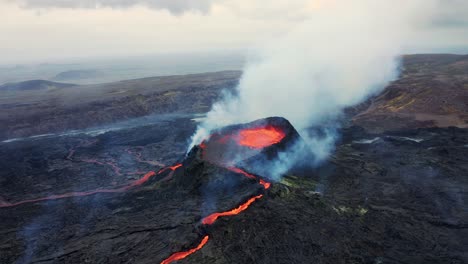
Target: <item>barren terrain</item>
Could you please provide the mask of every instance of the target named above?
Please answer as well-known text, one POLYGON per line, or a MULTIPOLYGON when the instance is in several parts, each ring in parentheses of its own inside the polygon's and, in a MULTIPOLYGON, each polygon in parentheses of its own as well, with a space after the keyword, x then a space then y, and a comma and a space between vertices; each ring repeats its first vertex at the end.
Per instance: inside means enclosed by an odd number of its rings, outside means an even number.
MULTIPOLYGON (((179 253, 194 251, 178 263, 468 263, 468 229, 468 177, 468 131, 466 127, 467 57, 447 55, 416 55, 406 57, 402 77, 369 101, 347 111, 353 121, 344 123, 334 154, 317 169, 309 166, 293 168, 278 180, 219 165, 203 158, 203 144, 186 155, 189 136, 194 132, 200 116, 219 95, 221 89, 236 86, 240 72, 228 72, 143 79, 91 86, 56 87, 16 93, 4 92, 1 100, 2 139, 10 138, 0 143, 0 263, 160 263, 179 253), (215 213, 227 212, 241 207, 239 214, 225 215, 208 224, 205 219, 215 213), (249 206, 242 208, 253 198, 249 206)), ((304 155, 305 163, 313 163, 304 155)))

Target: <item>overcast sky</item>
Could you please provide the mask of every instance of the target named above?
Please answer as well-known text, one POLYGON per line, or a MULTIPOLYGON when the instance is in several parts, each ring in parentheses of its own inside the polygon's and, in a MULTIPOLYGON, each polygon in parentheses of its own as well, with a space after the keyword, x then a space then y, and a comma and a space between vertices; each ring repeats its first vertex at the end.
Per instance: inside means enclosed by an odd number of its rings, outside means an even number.
MULTIPOLYGON (((304 20, 314 15, 315 10, 339 4, 340 0, 106 0, 0 0, 0 64, 50 62, 78 58, 88 58, 168 53, 207 52, 229 50, 244 50, 268 41, 274 41, 276 37, 286 33, 304 20)), ((407 53, 438 52, 468 52, 468 0, 427 0, 436 4, 429 8, 421 7, 421 13, 430 12, 430 19, 419 22, 417 31, 409 42, 407 49, 407 53)))

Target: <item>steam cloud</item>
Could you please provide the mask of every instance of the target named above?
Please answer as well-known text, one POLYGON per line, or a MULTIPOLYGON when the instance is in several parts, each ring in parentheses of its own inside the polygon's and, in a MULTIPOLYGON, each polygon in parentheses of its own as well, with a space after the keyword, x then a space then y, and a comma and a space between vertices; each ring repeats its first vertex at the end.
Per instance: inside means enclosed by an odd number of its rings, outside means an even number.
MULTIPOLYGON (((226 93, 221 101, 214 104, 205 121, 201 123, 193 136, 190 148, 208 136, 212 130, 230 124, 248 122, 253 120, 270 116, 281 116, 288 119, 308 142, 318 161, 325 158, 333 148, 336 136, 337 119, 345 108, 361 102, 373 94, 382 90, 387 84, 398 76, 399 57, 407 39, 411 36, 415 25, 425 19, 431 7, 429 1, 390 1, 360 0, 358 1, 333 1, 317 10, 309 18, 280 38, 275 39, 256 50, 244 69, 244 73, 234 93, 226 93), (306 129, 311 127, 323 127, 321 136, 307 134, 306 129)), ((282 159, 283 169, 292 164, 295 154, 282 159)))
POLYGON ((121 8, 126 8, 138 5, 141 5, 156 9, 165 9, 176 15, 181 14, 187 11, 198 11, 203 13, 207 13, 211 6, 211 0, 13 0, 20 3, 27 8, 96 8, 100 7, 121 8))

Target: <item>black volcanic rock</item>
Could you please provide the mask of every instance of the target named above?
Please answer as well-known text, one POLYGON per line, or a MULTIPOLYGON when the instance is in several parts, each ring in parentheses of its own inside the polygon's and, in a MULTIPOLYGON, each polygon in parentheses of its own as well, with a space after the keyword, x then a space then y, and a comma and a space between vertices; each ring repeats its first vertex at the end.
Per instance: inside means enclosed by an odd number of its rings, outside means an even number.
POLYGON ((255 178, 249 178, 203 158, 203 150, 197 146, 185 157, 185 140, 196 128, 189 118, 92 136, 80 134, 70 136, 36 138, 2 144, 0 150, 0 204, 65 192, 90 190, 98 188, 115 188, 114 181, 119 185, 141 178, 135 171, 159 171, 158 161, 170 166, 182 161, 182 166, 174 171, 166 170, 143 185, 121 193, 108 193, 39 202, 0 208, 0 263, 159 263, 174 253, 195 248, 206 234, 210 239, 203 248, 177 263, 433 263, 467 263, 466 246, 468 242, 466 190, 468 183, 465 173, 468 169, 468 132, 465 128, 425 129, 379 134, 367 134, 359 128, 348 128, 329 162, 316 169, 297 174, 288 173, 266 191, 255 178), (202 219, 211 213, 232 210, 254 195, 264 195, 239 215, 220 217, 213 225, 202 225, 202 219), (83 161, 92 159, 107 163, 103 165, 83 161), (120 168, 120 175, 110 166, 109 161, 120 168))

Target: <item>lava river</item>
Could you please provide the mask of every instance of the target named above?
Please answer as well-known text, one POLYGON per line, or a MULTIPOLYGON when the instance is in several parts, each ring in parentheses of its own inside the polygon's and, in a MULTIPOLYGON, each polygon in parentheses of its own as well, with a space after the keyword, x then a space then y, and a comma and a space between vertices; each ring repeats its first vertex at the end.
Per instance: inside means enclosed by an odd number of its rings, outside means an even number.
MULTIPOLYGON (((224 136, 216 140, 218 144, 226 144, 230 141, 234 141, 238 146, 245 147, 252 149, 261 149, 281 142, 286 135, 280 128, 269 126, 264 127, 248 128, 240 130, 238 133, 224 136)), ((201 219, 202 225, 212 225, 221 217, 235 216, 246 210, 256 201, 260 199, 265 195, 259 194, 252 197, 237 207, 227 211, 213 213, 201 219)), ((206 234, 199 244, 195 247, 186 251, 176 252, 160 263, 162 264, 169 264, 175 261, 181 260, 198 251, 207 244, 210 237, 206 234)), ((265 191, 271 187, 271 183, 257 177, 237 167, 220 163, 216 161, 212 161, 212 162, 233 172, 244 176, 248 178, 257 180, 257 183, 261 185, 265 191)), ((203 152, 202 151, 202 156, 207 147, 206 141, 204 141, 199 145, 203 152)))
MULTIPOLYGON (((88 191, 74 192, 70 192, 61 194, 57 194, 39 198, 31 199, 24 200, 16 202, 9 202, 5 200, 0 200, 0 208, 12 207, 17 206, 24 204, 32 203, 50 200, 55 200, 68 198, 75 197, 79 197, 88 196, 100 193, 119 193, 124 192, 142 185, 148 181, 153 177, 162 173, 168 170, 174 171, 183 166, 181 164, 177 164, 172 166, 163 168, 157 172, 151 171, 145 173, 143 177, 134 181, 133 181, 126 185, 117 188, 101 189, 94 190, 88 191)), ((113 162, 105 162, 94 159, 82 159, 81 162, 91 163, 105 166, 108 165, 112 168, 115 174, 120 175, 122 170, 113 162)), ((85 141, 77 146, 77 147, 70 149, 69 153, 66 158, 71 160, 76 151, 76 148, 80 147, 89 146, 97 142, 95 141, 85 141)), ((137 158, 141 158, 138 155, 137 158)))
MULTIPOLYGON (((250 149, 262 149, 281 142, 286 134, 279 128, 271 126, 260 127, 243 129, 234 134, 225 136, 217 140, 221 144, 228 141, 234 141, 238 146, 250 149)), ((182 164, 177 164, 162 169, 157 172, 151 171, 146 173, 143 177, 124 186, 112 189, 99 189, 90 191, 78 192, 73 192, 55 195, 34 199, 25 200, 13 203, 0 200, 0 207, 11 207, 20 205, 48 200, 53 200, 81 196, 87 196, 99 193, 115 193, 124 192, 136 187, 141 186, 155 176, 169 170, 173 172, 182 167, 182 164)), ((235 216, 246 210, 256 201, 264 197, 264 194, 258 194, 248 199, 248 200, 229 211, 215 212, 201 219, 201 225, 212 225, 221 217, 235 216)), ((201 249, 208 243, 209 235, 205 234, 199 243, 194 247, 188 250, 173 253, 167 258, 160 263, 162 264, 168 264, 185 258, 201 249)), ((239 168, 230 165, 213 162, 217 165, 225 168, 235 173, 257 181, 263 188, 264 191, 270 188, 271 184, 264 180, 239 168)), ((83 162, 93 163, 99 165, 110 166, 116 174, 121 173, 120 169, 112 162, 105 162, 94 160, 80 160, 83 162)), ((71 160, 76 150, 72 148, 66 159, 71 160)), ((88 146, 96 142, 85 142, 77 147, 88 146)), ((200 146, 203 150, 207 147, 204 141, 200 146)), ((137 156, 139 161, 149 163, 149 161, 142 160, 141 156, 137 156)))

